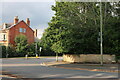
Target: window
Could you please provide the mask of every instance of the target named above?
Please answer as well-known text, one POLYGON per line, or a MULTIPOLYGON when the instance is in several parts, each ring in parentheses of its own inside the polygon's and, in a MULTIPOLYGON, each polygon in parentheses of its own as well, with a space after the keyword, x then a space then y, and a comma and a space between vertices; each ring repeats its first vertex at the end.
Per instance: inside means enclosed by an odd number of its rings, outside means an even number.
POLYGON ((26 33, 26 29, 24 28, 19 28, 19 32, 21 32, 26 33))
POLYGON ((4 41, 7 40, 6 35, 7 34, 0 34, 0 41, 4 41))
POLYGON ((23 31, 24 29, 24 33, 26 33, 26 29, 24 27, 23 31))
POLYGON ((19 28, 19 32, 22 32, 22 28, 19 28))
POLYGON ((6 40, 6 35, 4 33, 3 38, 3 40, 6 40))

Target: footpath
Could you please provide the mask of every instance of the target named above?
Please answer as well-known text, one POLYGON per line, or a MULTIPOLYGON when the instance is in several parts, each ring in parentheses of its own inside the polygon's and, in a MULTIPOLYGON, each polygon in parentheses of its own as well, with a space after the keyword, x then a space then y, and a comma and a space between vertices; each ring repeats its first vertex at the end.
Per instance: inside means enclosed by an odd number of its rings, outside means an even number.
POLYGON ((16 78, 22 78, 22 77, 9 73, 11 72, 5 71, 0 71, 0 78, 3 80, 14 80, 16 78))
POLYGON ((117 73, 120 72, 119 69, 120 71, 120 64, 102 64, 104 65, 97 64, 83 63, 72 63, 60 61, 56 62, 55 61, 53 62, 47 62, 40 64, 43 66, 49 66, 61 68, 67 69, 78 70, 82 70, 93 71, 106 72, 113 72, 117 73))

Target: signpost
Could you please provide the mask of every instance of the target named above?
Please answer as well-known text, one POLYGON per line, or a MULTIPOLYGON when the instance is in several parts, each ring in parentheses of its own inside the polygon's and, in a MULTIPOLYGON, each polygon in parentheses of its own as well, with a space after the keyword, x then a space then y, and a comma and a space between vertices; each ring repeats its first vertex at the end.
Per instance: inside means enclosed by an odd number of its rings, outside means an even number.
MULTIPOLYGON (((39 51, 40 49, 40 54, 41 54, 42 47, 40 47, 40 48, 39 51)), ((39 55, 39 56, 40 56, 41 55, 39 55)))
POLYGON ((40 47, 39 51, 40 50, 41 53, 42 47, 40 47))

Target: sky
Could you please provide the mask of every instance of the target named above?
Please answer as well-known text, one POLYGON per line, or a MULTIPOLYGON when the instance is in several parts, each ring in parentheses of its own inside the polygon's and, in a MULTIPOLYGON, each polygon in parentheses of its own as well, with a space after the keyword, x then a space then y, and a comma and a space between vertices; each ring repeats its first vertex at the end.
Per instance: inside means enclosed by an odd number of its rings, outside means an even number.
MULTIPOLYGON (((13 23, 13 20, 15 16, 19 16, 17 17, 21 20, 26 20, 26 18, 30 18, 31 24, 30 22, 31 26, 30 27, 34 29, 39 29, 38 37, 40 38, 41 37, 43 32, 44 32, 44 28, 45 30, 48 26, 48 21, 49 23, 51 19, 55 12, 52 11, 51 8, 52 5, 55 5, 55 0, 0 0, 0 26, 3 23, 13 23)), ((87 1, 89 0, 85 0, 87 1)))
POLYGON ((30 2, 31 1, 26 2, 28 1, 24 2, 20 2, 17 0, 16 1, 15 3, 15 0, 10 0, 11 2, 5 0, 4 2, 0 3, 0 9, 1 11, 0 16, 1 14, 0 18, 1 16, 0 21, 2 17, 2 22, 1 20, 0 24, 5 23, 13 23, 14 17, 17 16, 18 16, 19 20, 24 20, 25 22, 26 18, 29 18, 30 20, 30 25, 31 25, 30 27, 34 29, 39 29, 38 37, 40 38, 41 37, 44 30, 45 29, 48 27, 48 21, 49 23, 51 19, 55 12, 54 13, 51 9, 51 6, 55 4, 55 1, 49 1, 51 0, 44 1, 34 2, 36 1, 30 2))

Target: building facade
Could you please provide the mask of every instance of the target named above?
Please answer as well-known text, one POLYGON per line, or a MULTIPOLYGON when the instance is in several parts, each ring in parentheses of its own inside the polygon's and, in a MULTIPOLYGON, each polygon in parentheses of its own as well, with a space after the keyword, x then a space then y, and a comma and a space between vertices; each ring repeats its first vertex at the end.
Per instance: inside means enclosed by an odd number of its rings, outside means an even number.
POLYGON ((20 22, 17 15, 14 19, 14 23, 5 23, 1 26, 0 27, 1 28, 0 33, 0 44, 7 46, 10 45, 15 45, 15 37, 21 34, 25 35, 27 38, 28 43, 30 44, 34 42, 35 40, 35 34, 33 33, 35 33, 34 29, 33 31, 31 27, 30 29, 30 21, 28 17, 26 20, 26 21, 21 20, 20 22))

